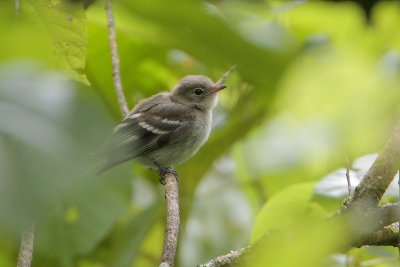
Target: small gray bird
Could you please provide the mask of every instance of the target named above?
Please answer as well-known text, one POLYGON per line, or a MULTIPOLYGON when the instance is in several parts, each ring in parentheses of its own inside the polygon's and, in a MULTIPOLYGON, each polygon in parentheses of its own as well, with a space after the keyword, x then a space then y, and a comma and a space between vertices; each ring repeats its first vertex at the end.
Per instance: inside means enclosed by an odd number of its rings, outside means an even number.
POLYGON ((107 161, 99 173, 128 160, 135 159, 147 166, 158 169, 160 173, 171 170, 172 165, 179 164, 193 156, 206 141, 210 133, 212 121, 212 111, 218 101, 218 92, 227 87, 223 83, 229 74, 230 70, 216 83, 206 76, 196 75, 188 75, 181 79, 171 92, 162 92, 140 101, 114 130, 114 134, 106 151, 107 161))

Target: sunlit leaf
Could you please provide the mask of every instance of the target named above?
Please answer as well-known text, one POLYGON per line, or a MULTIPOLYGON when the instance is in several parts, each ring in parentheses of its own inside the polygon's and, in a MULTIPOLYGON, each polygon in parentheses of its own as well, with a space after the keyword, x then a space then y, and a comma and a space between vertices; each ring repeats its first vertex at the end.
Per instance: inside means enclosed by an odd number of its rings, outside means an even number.
POLYGON ((313 185, 312 183, 306 183, 292 186, 282 191, 271 198, 264 206, 257 215, 251 238, 252 242, 256 241, 270 231, 276 231, 284 229, 289 229, 302 222, 303 218, 307 216, 307 211, 310 199, 312 195, 313 185))
POLYGON ((340 245, 343 240, 343 234, 341 228, 333 228, 332 224, 317 217, 306 217, 301 219, 298 224, 288 228, 286 230, 291 232, 275 232, 263 237, 263 239, 257 242, 256 246, 251 253, 252 257, 243 258, 243 266, 274 266, 279 267, 302 266, 314 267, 327 266, 327 261, 328 255, 335 251, 340 245))
POLYGON ((30 0, 30 2, 34 7, 37 13, 38 18, 42 21, 52 40, 54 52, 58 66, 74 79, 82 82, 88 84, 86 77, 83 73, 83 70, 85 66, 86 56, 87 37, 86 34, 86 21, 84 11, 82 5, 79 3, 73 3, 73 1, 52 1, 30 0))

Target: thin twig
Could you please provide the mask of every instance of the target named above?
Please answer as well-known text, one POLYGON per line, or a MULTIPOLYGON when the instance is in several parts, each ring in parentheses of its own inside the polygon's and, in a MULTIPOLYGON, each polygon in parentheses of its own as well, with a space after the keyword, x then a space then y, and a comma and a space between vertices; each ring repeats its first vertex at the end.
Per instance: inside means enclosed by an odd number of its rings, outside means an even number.
POLYGON ((226 254, 213 259, 206 263, 198 265, 198 267, 213 267, 230 266, 234 266, 240 259, 243 254, 246 250, 250 249, 250 246, 247 247, 238 249, 239 250, 230 251, 230 252, 226 254))
POLYGON ((31 266, 33 250, 34 234, 34 224, 32 223, 27 229, 22 232, 21 239, 20 249, 18 257, 17 266, 18 267, 29 267, 31 266))
POLYGON ((221 77, 216 84, 218 84, 222 85, 233 71, 236 69, 236 65, 234 65, 230 67, 227 72, 224 73, 221 77))
POLYGON ((168 173, 161 177, 165 184, 165 196, 167 211, 167 216, 163 248, 160 267, 173 267, 177 247, 179 231, 180 219, 179 203, 178 182, 177 177, 172 173, 168 173))
POLYGON ((112 72, 114 87, 118 100, 121 111, 124 117, 128 115, 129 111, 126 99, 124 93, 121 80, 120 71, 120 63, 117 45, 114 18, 113 16, 111 0, 106 0, 106 11, 108 20, 109 40, 110 49, 111 53, 112 67, 112 72))
POLYGON ((350 197, 351 193, 351 186, 350 175, 350 171, 351 165, 349 160, 346 156, 346 176, 348 188, 348 194, 350 197))

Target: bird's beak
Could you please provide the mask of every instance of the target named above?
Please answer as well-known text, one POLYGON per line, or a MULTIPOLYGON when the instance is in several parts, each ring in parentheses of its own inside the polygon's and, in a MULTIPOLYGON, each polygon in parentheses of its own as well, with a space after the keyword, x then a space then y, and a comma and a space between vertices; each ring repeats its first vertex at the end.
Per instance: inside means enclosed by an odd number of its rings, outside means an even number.
POLYGON ((227 85, 221 84, 216 84, 211 90, 208 94, 213 94, 221 90, 222 90, 227 87, 227 85))
POLYGON ((233 65, 218 81, 213 88, 208 94, 213 94, 227 87, 228 86, 224 84, 229 75, 233 72, 236 67, 236 65, 233 65))

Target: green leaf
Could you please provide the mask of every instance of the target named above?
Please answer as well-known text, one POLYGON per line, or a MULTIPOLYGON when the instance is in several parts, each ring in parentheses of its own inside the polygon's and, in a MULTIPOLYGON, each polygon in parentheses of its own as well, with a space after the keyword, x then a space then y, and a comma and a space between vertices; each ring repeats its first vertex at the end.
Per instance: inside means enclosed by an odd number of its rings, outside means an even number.
POLYGON ((270 231, 289 229, 300 223, 306 215, 306 212, 309 206, 309 201, 312 195, 314 184, 312 183, 304 183, 302 184, 294 185, 283 190, 269 199, 257 215, 251 237, 251 241, 254 242, 266 234, 270 231))
POLYGON ((327 220, 326 212, 317 204, 310 202, 314 185, 311 183, 302 183, 287 188, 275 195, 266 203, 257 216, 253 230, 251 240, 253 246, 249 257, 244 257, 241 266, 270 266, 279 267, 302 266, 316 267, 323 266, 328 257, 337 251, 346 239, 344 229, 339 222, 333 228, 331 221, 327 220), (320 243, 322 238, 323 244, 320 243))
POLYGON ((42 22, 52 40, 57 66, 72 78, 85 84, 89 84, 88 80, 83 72, 85 66, 87 43, 86 20, 83 7, 79 2, 75 3, 71 1, 61 0, 46 1, 38 0, 30 0, 30 2, 35 9, 39 18, 42 22))
POLYGON ((291 233, 283 232, 274 232, 269 235, 263 237, 260 241, 255 244, 247 257, 243 257, 243 262, 239 266, 266 266, 283 267, 302 266, 313 267, 328 266, 327 261, 330 255, 334 254, 339 248, 346 236, 340 227, 333 227, 329 221, 313 216, 309 217, 305 216, 299 225, 293 225, 291 233))
POLYGON ((163 207, 159 201, 156 204, 133 217, 127 222, 121 225, 117 225, 116 229, 111 235, 111 241, 110 239, 111 247, 108 252, 109 254, 107 262, 109 266, 122 267, 131 265, 138 257, 142 244, 149 232, 160 217, 162 213, 163 207))
POLYGON ((68 197, 64 197, 53 204, 46 217, 39 221, 38 226, 39 230, 37 236, 37 248, 41 254, 46 253, 48 258, 52 258, 61 264, 66 266, 71 264, 77 255, 87 254, 108 234, 119 215, 123 213, 128 207, 128 199, 130 191, 128 187, 129 183, 112 183, 107 179, 98 178, 96 183, 90 182, 90 188, 81 188, 68 197))
POLYGON ((21 64, 0 71, 0 148, 0 225, 9 232, 18 234, 23 224, 35 221, 37 232, 35 238, 35 255, 39 266, 71 266, 77 256, 90 252, 108 233, 119 215, 127 209, 131 192, 130 177, 120 168, 100 176, 96 176, 97 161, 88 159, 89 152, 94 152, 105 138, 104 134, 111 131, 110 120, 91 95, 87 98, 78 94, 71 84, 51 74, 21 64))

